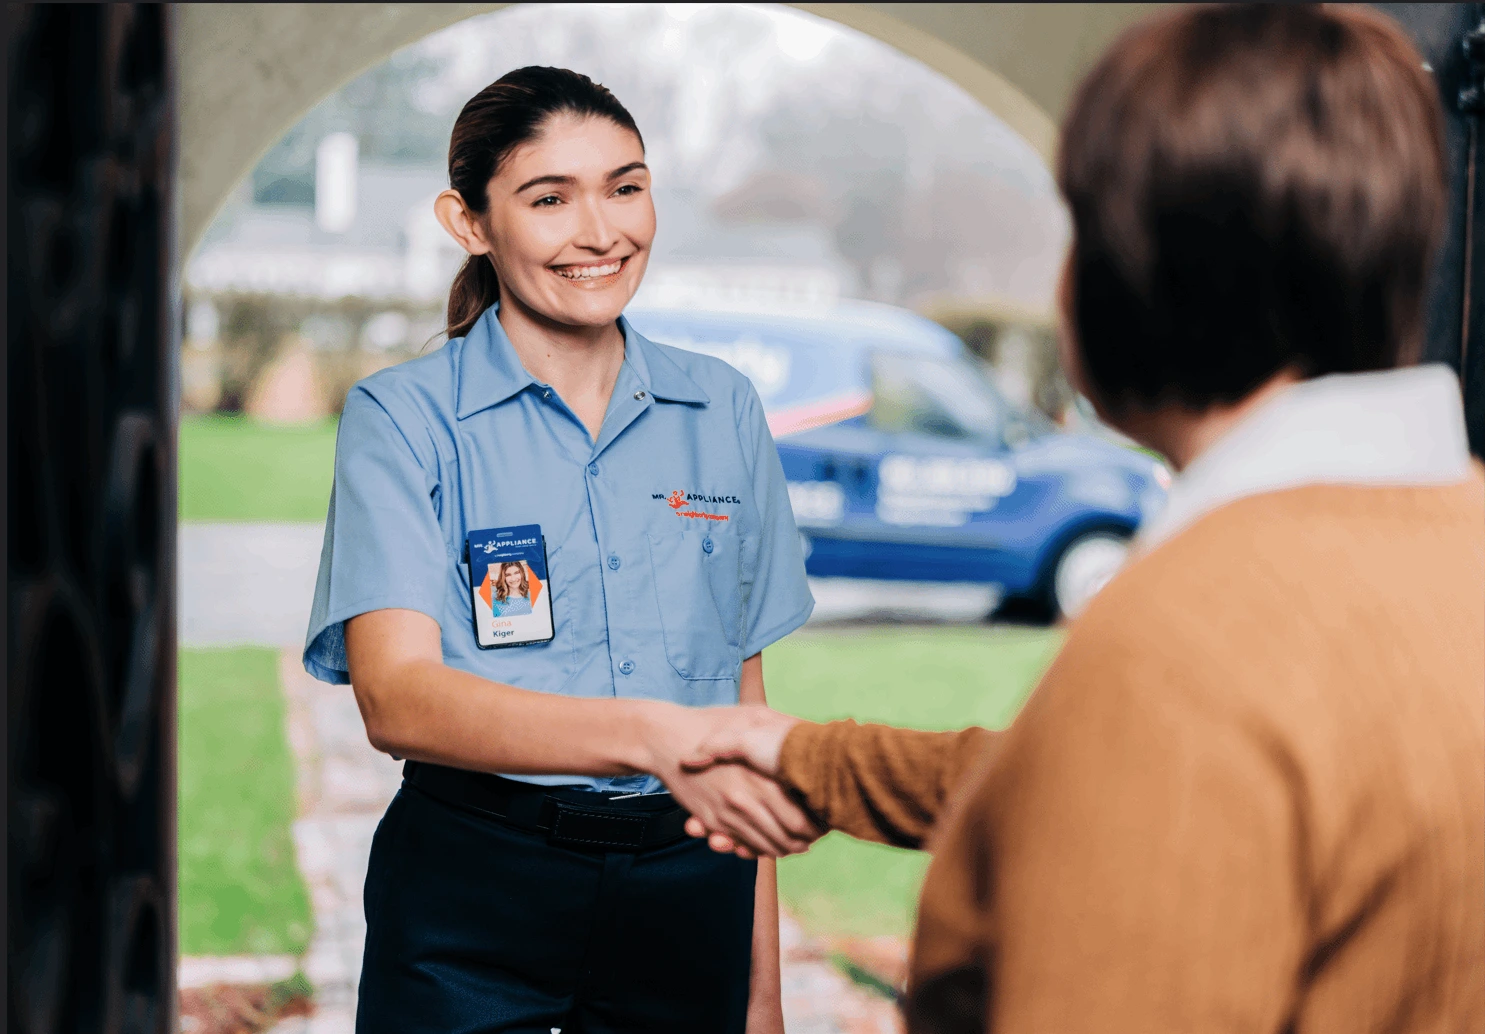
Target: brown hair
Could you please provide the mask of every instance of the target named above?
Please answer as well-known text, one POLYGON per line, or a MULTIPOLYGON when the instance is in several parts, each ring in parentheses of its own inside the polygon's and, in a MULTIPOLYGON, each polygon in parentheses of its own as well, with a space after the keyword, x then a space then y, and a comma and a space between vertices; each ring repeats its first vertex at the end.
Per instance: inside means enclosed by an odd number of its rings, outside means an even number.
MULTIPOLYGON (((462 109, 452 130, 448 162, 450 184, 473 213, 483 214, 488 207, 488 185, 504 159, 519 146, 537 137, 552 118, 562 114, 604 118, 634 133, 643 148, 643 139, 631 115, 609 90, 580 73, 553 67, 529 66, 509 72, 471 98, 462 109)), ((465 336, 483 312, 500 298, 494 266, 487 256, 470 256, 464 261, 451 286, 446 313, 446 334, 450 338, 465 336)))
POLYGON ((1379 13, 1348 5, 1194 5, 1140 24, 1117 41, 1079 87, 1063 127, 1057 177, 1072 214, 1073 238, 1069 266, 1072 322, 1089 387, 1111 411, 1173 402, 1197 408, 1240 399, 1286 367, 1306 376, 1390 368, 1417 355, 1429 264, 1444 207, 1442 126, 1435 85, 1404 31, 1379 13))
POLYGON ((530 596, 529 581, 524 564, 520 561, 500 562, 498 574, 494 580, 494 600, 503 602, 508 599, 509 594, 505 581, 505 574, 508 567, 515 567, 521 572, 521 596, 526 597, 530 596))

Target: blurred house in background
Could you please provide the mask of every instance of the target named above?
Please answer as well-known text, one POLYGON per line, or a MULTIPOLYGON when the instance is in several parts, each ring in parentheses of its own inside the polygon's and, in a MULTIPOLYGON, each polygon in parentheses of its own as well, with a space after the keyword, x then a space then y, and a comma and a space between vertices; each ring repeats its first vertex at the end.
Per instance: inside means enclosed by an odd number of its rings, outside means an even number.
POLYGON ((326 98, 269 150, 221 211, 185 267, 186 333, 182 360, 183 402, 190 411, 245 411, 259 419, 298 422, 333 414, 354 380, 439 343, 446 287, 463 257, 432 216, 432 200, 444 186, 448 133, 463 101, 509 69, 533 63, 573 67, 608 85, 637 117, 654 175, 659 230, 637 307, 794 312, 827 310, 839 300, 861 298, 914 308, 944 321, 993 367, 1008 395, 1060 417, 1070 396, 1055 367, 1047 312, 1067 225, 1051 177, 1032 148, 956 85, 889 46, 838 25, 787 8, 743 5, 521 5, 465 21, 399 52, 326 98))
POLYGON ((712 201, 694 190, 659 187, 655 190, 658 230, 650 267, 634 305, 655 308, 827 309, 838 299, 859 296, 859 279, 850 263, 840 254, 823 197, 824 186, 812 177, 760 174, 712 201))

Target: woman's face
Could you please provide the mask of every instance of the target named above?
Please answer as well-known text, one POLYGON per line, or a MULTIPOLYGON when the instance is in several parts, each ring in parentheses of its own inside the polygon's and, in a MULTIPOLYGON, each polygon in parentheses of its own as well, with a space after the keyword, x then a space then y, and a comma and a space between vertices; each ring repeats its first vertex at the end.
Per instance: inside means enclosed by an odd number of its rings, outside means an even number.
POLYGON ((522 569, 517 565, 511 565, 504 568, 503 577, 508 594, 519 594, 524 579, 522 569))
POLYGON ((638 137, 605 118, 560 116, 548 122, 541 135, 510 153, 488 186, 487 242, 504 298, 514 300, 537 315, 566 326, 598 326, 614 322, 636 292, 645 271, 656 228, 649 173, 638 137))

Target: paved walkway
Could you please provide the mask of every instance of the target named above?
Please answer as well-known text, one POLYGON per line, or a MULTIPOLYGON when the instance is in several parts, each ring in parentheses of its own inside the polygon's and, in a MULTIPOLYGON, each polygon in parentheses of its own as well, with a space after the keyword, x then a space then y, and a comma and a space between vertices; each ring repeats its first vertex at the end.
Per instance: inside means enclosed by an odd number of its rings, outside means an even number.
POLYGON ((181 646, 274 645, 303 642, 316 580, 323 530, 320 524, 268 523, 181 523, 178 535, 178 593, 179 639, 181 646))
POLYGON ((315 989, 316 1015, 279 1025, 283 1034, 351 1034, 365 932, 362 891, 371 842, 378 822, 401 782, 401 764, 370 747, 351 689, 317 682, 302 669, 299 646, 284 648, 280 658, 280 675, 288 703, 290 741, 296 759, 299 815, 293 829, 299 867, 310 892, 316 930, 303 963, 304 974, 315 989))

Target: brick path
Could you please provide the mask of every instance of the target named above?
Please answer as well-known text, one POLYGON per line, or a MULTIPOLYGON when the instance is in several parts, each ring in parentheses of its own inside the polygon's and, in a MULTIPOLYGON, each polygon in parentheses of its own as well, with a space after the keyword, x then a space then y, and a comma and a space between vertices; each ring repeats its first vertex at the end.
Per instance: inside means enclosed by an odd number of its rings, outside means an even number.
POLYGON ((313 1017, 288 1021, 276 1029, 283 1034, 351 1034, 365 929, 361 895, 372 836, 381 815, 401 782, 401 765, 370 747, 350 687, 326 685, 309 677, 300 664, 298 647, 283 649, 280 659, 280 675, 288 703, 290 741, 296 759, 299 817, 293 828, 299 866, 310 892, 316 930, 303 963, 304 973, 316 990, 317 1012, 313 1017))

